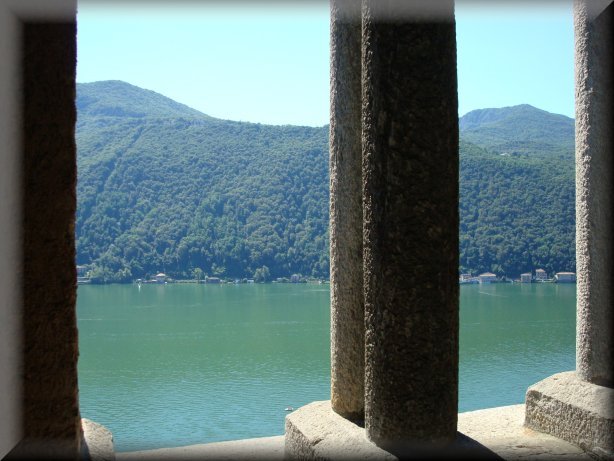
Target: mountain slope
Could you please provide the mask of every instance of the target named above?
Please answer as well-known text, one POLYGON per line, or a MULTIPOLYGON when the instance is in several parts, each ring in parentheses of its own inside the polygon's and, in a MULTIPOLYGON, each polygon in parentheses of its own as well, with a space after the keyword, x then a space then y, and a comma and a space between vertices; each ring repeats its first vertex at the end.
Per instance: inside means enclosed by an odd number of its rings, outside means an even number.
POLYGON ((515 155, 522 154, 536 156, 573 156, 574 142, 574 120, 564 116, 547 112, 526 104, 516 106, 493 109, 483 109, 470 112, 460 118, 459 125, 461 136, 464 140, 493 151, 515 155))
MULTIPOLYGON (((273 278, 296 273, 318 277, 328 277, 328 127, 271 126, 214 119, 155 93, 121 82, 99 82, 78 85, 78 206, 76 228, 78 263, 90 265, 95 281, 129 281, 163 271, 177 278, 187 278, 199 273, 231 277, 251 277, 265 265, 273 278)), ((574 232, 573 136, 566 131, 573 120, 521 105, 520 108, 489 109, 468 114, 461 119, 460 235, 461 271, 477 273, 488 270, 512 276, 541 266, 549 272, 575 269, 574 232), (518 153, 506 155, 496 149, 504 142, 510 142, 515 132, 518 153)))
MULTIPOLYGON (((94 278, 103 281, 126 281, 162 270, 176 277, 190 277, 197 268, 210 275, 241 277, 252 277, 257 269, 267 265, 273 277, 295 273, 324 277, 328 275, 326 231, 328 220, 327 128, 272 126, 227 121, 198 116, 191 118, 170 114, 168 118, 129 117, 131 100, 122 101, 127 109, 124 113, 105 111, 100 97, 100 111, 119 115, 93 116, 86 112, 80 112, 77 133, 79 176, 76 232, 79 264, 94 264, 94 278)), ((159 113, 159 99, 153 108, 141 102, 151 95, 146 93, 138 98, 140 112, 159 113)), ((109 86, 124 84, 103 82, 99 91, 107 92, 109 86)), ((95 84, 89 84, 87 96, 95 92, 95 84)), ((78 85, 78 99, 82 98, 82 86, 78 85)))
POLYGON ((460 271, 476 274, 486 271, 516 277, 521 273, 543 268, 551 275, 558 271, 575 271, 575 189, 573 156, 564 158, 539 156, 530 158, 496 154, 461 140, 460 181, 460 271))
POLYGON ((198 111, 157 93, 153 91, 140 88, 122 81, 101 81, 103 82, 83 83, 78 84, 77 108, 80 120, 86 117, 125 117, 144 118, 148 117, 161 118, 175 118, 179 117, 203 119, 213 119, 198 111))

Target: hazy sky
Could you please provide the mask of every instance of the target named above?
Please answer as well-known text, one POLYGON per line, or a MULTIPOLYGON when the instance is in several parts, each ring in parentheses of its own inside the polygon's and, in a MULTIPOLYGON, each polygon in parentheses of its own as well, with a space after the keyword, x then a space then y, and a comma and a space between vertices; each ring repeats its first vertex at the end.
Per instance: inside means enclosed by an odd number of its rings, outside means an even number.
MULTIPOLYGON (((162 94, 217 118, 273 124, 289 124, 319 126, 328 123, 329 77, 329 2, 317 1, 265 4, 242 2, 190 2, 177 4, 170 1, 148 6, 143 2, 130 7, 113 2, 80 2, 78 16, 78 56, 77 81, 121 80, 162 94)), ((474 109, 507 106, 526 103, 551 112, 574 117, 573 54, 573 27, 570 1, 506 3, 481 1, 456 3, 459 94, 459 116, 474 109)))

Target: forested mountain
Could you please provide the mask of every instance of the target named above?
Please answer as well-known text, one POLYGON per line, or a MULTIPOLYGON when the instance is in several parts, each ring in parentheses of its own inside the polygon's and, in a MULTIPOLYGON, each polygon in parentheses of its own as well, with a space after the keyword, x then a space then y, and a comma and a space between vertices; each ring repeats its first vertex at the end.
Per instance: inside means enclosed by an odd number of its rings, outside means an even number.
POLYGON ((271 126, 214 119, 157 94, 120 82, 78 84, 78 208, 76 229, 79 264, 94 264, 93 279, 105 281, 126 281, 163 271, 176 278, 190 278, 198 269, 211 276, 252 277, 257 269, 267 266, 272 277, 296 273, 324 277, 328 275, 327 230, 328 217, 327 128, 271 126), (84 111, 83 95, 87 97, 84 111))
MULTIPOLYGON (((163 271, 178 279, 202 275, 249 278, 269 272, 271 278, 295 274, 328 278, 328 127, 272 126, 215 119, 153 92, 118 81, 107 81, 77 85, 78 207, 76 228, 78 265, 89 265, 94 282, 129 281, 163 271)), ((527 106, 471 112, 461 119, 461 270, 475 273, 489 270, 513 276, 540 266, 549 271, 575 269, 574 232, 573 120, 527 106)))
POLYGON ((463 140, 476 144, 484 148, 500 153, 513 155, 526 154, 532 157, 539 157, 569 159, 570 154, 573 158, 574 146, 574 120, 562 115, 553 114, 528 105, 524 104, 516 106, 494 109, 482 109, 469 112, 458 121, 463 140))
POLYGON ((477 273, 485 270, 516 277, 523 272, 543 267, 550 275, 558 271, 575 271, 575 207, 574 120, 562 115, 552 114, 526 104, 506 108, 474 110, 459 119, 461 143, 460 204, 461 226, 460 231, 461 271, 477 273))

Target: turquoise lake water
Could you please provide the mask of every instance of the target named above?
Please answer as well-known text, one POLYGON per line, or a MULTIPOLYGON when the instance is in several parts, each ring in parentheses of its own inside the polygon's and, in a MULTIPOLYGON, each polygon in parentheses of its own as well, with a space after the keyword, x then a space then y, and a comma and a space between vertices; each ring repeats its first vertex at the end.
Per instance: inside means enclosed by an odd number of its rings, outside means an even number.
MULTIPOLYGON (((81 415, 107 426, 113 432, 116 451, 140 450, 283 434, 287 406, 297 408, 312 401, 330 399, 329 285, 291 284, 200 285, 190 284, 163 285, 133 285, 79 286, 77 308, 80 347, 79 378, 81 415)), ((528 386, 552 374, 575 368, 575 311, 576 285, 540 284, 461 285, 459 412, 495 406, 522 403, 528 386)))

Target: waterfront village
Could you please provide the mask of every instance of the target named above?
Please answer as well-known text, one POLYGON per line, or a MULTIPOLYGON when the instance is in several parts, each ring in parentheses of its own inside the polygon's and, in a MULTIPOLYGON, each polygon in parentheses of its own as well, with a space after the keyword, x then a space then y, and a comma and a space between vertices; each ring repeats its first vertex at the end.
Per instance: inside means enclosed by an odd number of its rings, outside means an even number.
POLYGON ((549 278, 545 270, 541 269, 536 269, 534 275, 532 272, 522 273, 518 279, 510 279, 506 277, 498 277, 494 274, 489 272, 483 273, 477 276, 473 276, 470 274, 460 274, 459 281, 460 284, 473 284, 504 283, 576 283, 576 274, 573 272, 558 272, 549 278))
MULTIPOLYGON (((497 277, 495 273, 486 272, 476 276, 465 273, 459 275, 459 284, 517 283, 576 283, 576 274, 573 272, 557 272, 550 278, 544 269, 537 269, 534 274, 530 272, 520 274, 520 278, 514 279, 504 277, 497 277)), ((150 278, 146 279, 136 279, 133 283, 140 284, 194 283, 211 284, 240 284, 245 283, 249 284, 258 283, 253 279, 242 278, 238 279, 205 276, 203 279, 177 280, 170 277, 164 273, 161 272, 150 278)), ((329 280, 306 277, 299 274, 294 274, 289 277, 279 277, 271 281, 273 283, 309 283, 328 284, 329 280)), ((77 266, 77 284, 90 284, 91 280, 88 273, 88 266, 77 266)))
MULTIPOLYGON (((205 276, 201 279, 194 279, 182 280, 174 279, 162 272, 160 272, 150 278, 142 279, 137 279, 133 282, 139 285, 146 284, 190 283, 211 284, 250 284, 263 282, 257 282, 253 279, 241 278, 231 278, 213 277, 205 276)), ((289 277, 279 277, 271 281, 273 283, 306 283, 329 284, 328 280, 319 279, 310 277, 305 277, 299 274, 293 274, 289 277)), ((77 284, 91 284, 92 282, 89 276, 88 266, 77 266, 77 284)))
MULTIPOLYGON (((163 273, 158 273, 152 278, 147 280, 143 279, 139 279, 135 280, 135 283, 140 284, 155 283, 153 284, 176 283, 193 283, 216 284, 226 284, 224 283, 240 284, 245 283, 249 284, 258 283, 253 279, 244 278, 240 279, 232 279, 217 277, 212 277, 206 276, 202 279, 198 280, 175 280, 163 273)), ((270 282, 274 283, 325 283, 325 280, 313 279, 304 277, 298 274, 293 274, 290 278, 284 277, 278 277, 270 282)))

